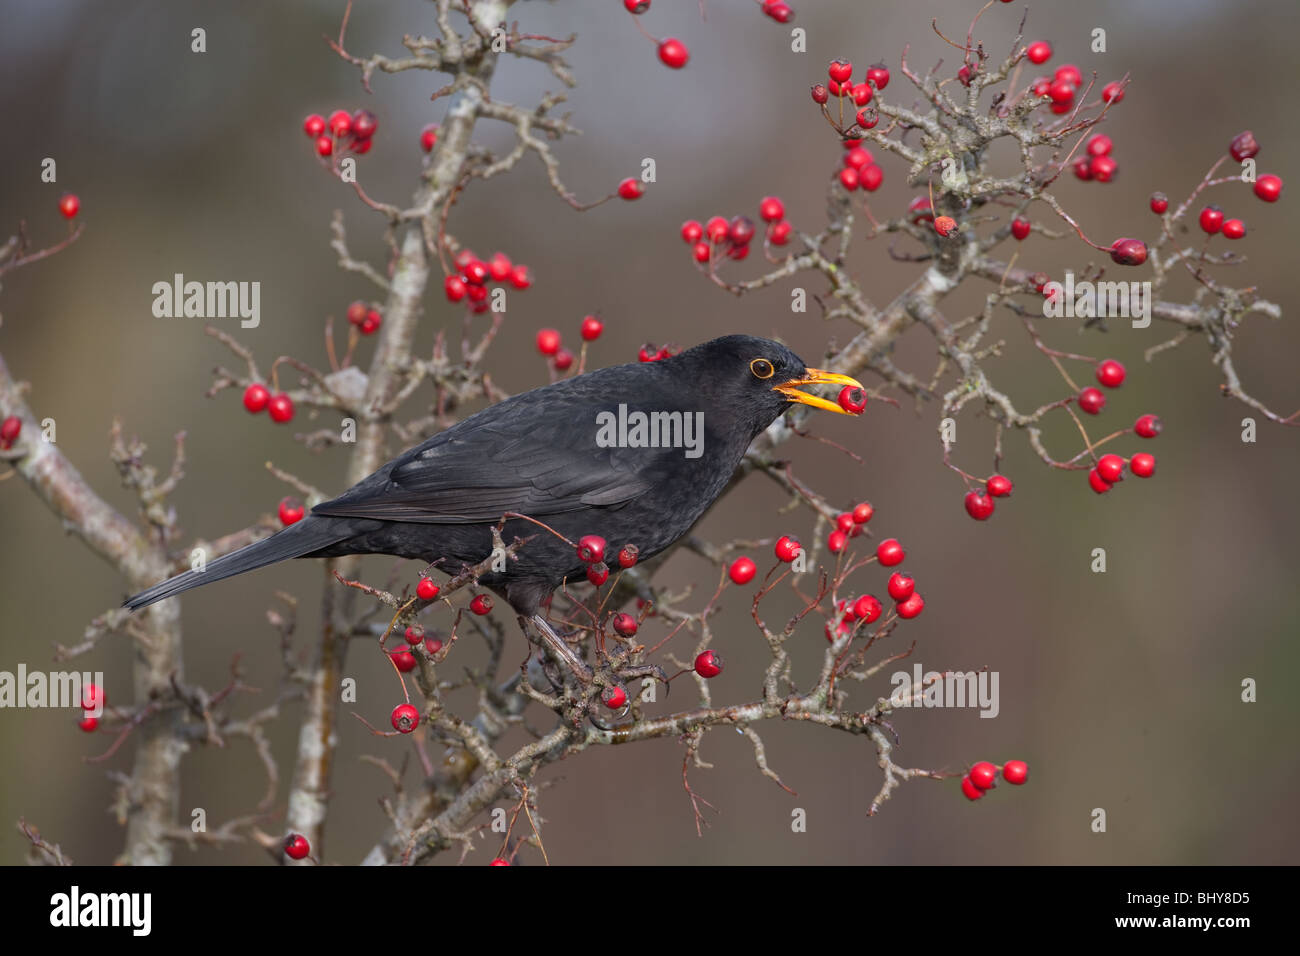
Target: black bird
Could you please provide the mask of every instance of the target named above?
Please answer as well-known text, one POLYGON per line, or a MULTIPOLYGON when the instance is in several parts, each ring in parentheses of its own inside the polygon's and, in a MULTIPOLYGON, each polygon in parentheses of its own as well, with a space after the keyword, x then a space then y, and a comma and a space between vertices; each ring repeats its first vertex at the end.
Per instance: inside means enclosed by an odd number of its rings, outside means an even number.
MULTIPOLYGON (((291 558, 379 553, 423 560, 451 573, 484 561, 493 552, 492 529, 508 511, 533 517, 573 540, 588 534, 603 536, 614 553, 625 543, 635 543, 643 559, 662 551, 682 536, 720 495, 751 442, 795 402, 842 413, 838 404, 798 390, 802 384, 861 385, 850 377, 811 368, 779 342, 735 334, 713 340, 658 362, 612 366, 519 394, 475 414, 399 456, 337 498, 314 507, 309 516, 263 540, 211 561, 203 571, 187 571, 127 599, 123 605, 133 611, 190 589, 291 558)), ((537 611, 561 581, 582 579, 585 567, 573 547, 531 522, 514 517, 504 524, 502 539, 531 538, 502 571, 481 575, 480 583, 502 596, 521 617, 531 619, 551 647, 579 671, 586 670, 537 611)))

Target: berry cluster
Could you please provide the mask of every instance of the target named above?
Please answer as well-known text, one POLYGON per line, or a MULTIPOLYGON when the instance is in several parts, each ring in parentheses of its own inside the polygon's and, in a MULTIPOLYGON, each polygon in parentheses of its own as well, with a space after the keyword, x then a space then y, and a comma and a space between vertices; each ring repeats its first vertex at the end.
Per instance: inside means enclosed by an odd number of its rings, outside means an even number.
POLYGON ((1012 760, 1000 767, 988 761, 978 762, 971 767, 967 774, 963 776, 961 783, 962 792, 971 801, 979 800, 990 790, 996 787, 996 780, 999 772, 1006 783, 1019 786, 1027 782, 1028 774, 1028 766, 1024 761, 1012 760))
POLYGON ((361 335, 369 336, 378 330, 382 323, 382 315, 379 310, 359 300, 351 303, 347 309, 346 316, 349 324, 357 329, 361 335))
MULTIPOLYGON (((693 219, 683 223, 680 230, 681 239, 690 247, 694 260, 701 265, 711 265, 722 257, 741 261, 749 255, 751 241, 756 233, 756 224, 748 216, 738 215, 729 220, 721 216, 711 217, 703 224, 693 219)), ((765 225, 765 242, 773 246, 783 246, 788 242, 792 231, 791 225, 784 217, 784 205, 778 197, 768 196, 761 200, 758 211, 765 225)))
MULTIPOLYGON (((107 707, 107 695, 104 689, 93 683, 87 683, 83 688, 82 694, 81 707, 83 711, 93 711, 107 707)), ((77 725, 80 730, 87 733, 93 732, 98 729, 100 718, 93 716, 87 716, 83 715, 77 725)))
POLYGON ((650 343, 645 343, 638 349, 638 361, 642 363, 661 361, 678 354, 679 349, 676 345, 656 346, 650 343))
MULTIPOLYGON (((550 359, 552 367, 558 372, 565 372, 572 368, 575 358, 573 352, 563 346, 560 331, 547 328, 538 331, 536 338, 536 346, 539 353, 550 359)), ((604 329, 604 323, 597 315, 586 315, 580 325, 579 333, 584 345, 599 338, 604 329)))
POLYGON ((1097 133, 1090 137, 1085 146, 1086 155, 1078 158, 1074 161, 1072 168, 1077 179, 1084 181, 1111 182, 1118 171, 1118 164, 1111 154, 1113 149, 1113 140, 1105 134, 1097 133))
POLYGON ((249 413, 256 414, 266 410, 273 422, 283 424, 293 419, 295 410, 293 402, 287 394, 281 393, 272 394, 265 386, 259 383, 253 383, 246 388, 243 397, 243 404, 249 413))
POLYGON ((318 114, 311 114, 303 121, 303 132, 312 140, 316 153, 322 157, 331 157, 341 145, 358 155, 367 153, 371 148, 374 134, 377 128, 377 118, 370 110, 361 109, 351 113, 340 109, 332 112, 327 119, 318 114))
POLYGON ((465 301, 470 312, 478 314, 489 310, 490 285, 494 283, 503 286, 507 283, 517 290, 525 290, 532 285, 531 273, 526 266, 514 263, 502 252, 495 252, 486 262, 480 259, 469 249, 461 249, 453 259, 457 273, 447 275, 444 281, 444 291, 448 301, 455 303, 465 301))

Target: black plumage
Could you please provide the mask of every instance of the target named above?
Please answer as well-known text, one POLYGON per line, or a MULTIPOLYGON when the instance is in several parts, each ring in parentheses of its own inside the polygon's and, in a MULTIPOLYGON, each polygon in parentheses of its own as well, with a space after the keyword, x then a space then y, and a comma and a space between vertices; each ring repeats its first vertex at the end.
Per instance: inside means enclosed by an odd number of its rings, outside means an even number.
MULTIPOLYGON (((573 540, 587 534, 601 535, 615 553, 624 543, 636 543, 643 559, 664 550, 685 533, 721 493, 750 443, 794 401, 838 411, 838 405, 797 390, 798 384, 859 384, 851 378, 810 369, 787 347, 758 337, 732 335, 707 342, 663 361, 606 368, 523 393, 478 412, 399 456, 334 500, 316 506, 306 518, 264 540, 209 562, 204 571, 183 573, 128 599, 123 605, 134 610, 199 586, 290 558, 379 553, 423 560, 452 574, 483 561, 492 551, 492 529, 508 511, 531 516, 573 540), (608 447, 610 422, 621 414, 625 422, 644 412, 652 422, 682 425, 667 438, 695 438, 685 427, 702 421, 702 444, 696 457, 692 447, 608 447)), ((584 568, 573 547, 523 518, 508 520, 502 538, 531 537, 503 572, 484 574, 479 581, 499 594, 520 614, 540 622, 538 608, 562 581, 582 579, 584 568)), ((632 431, 622 436, 635 441, 643 436, 632 431)))

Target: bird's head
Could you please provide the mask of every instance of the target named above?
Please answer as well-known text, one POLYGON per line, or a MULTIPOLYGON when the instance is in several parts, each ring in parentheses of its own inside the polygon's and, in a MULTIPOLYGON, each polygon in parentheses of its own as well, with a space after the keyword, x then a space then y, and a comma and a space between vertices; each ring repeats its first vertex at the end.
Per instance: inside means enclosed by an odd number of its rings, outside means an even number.
POLYGON ((711 340, 684 352, 673 360, 688 368, 690 376, 709 391, 713 404, 727 404, 733 414, 740 414, 752 422, 754 435, 768 426, 795 402, 842 414, 850 414, 835 401, 804 391, 803 387, 821 385, 862 387, 858 381, 849 376, 808 367, 799 356, 782 344, 767 339, 744 335, 732 335, 711 340))

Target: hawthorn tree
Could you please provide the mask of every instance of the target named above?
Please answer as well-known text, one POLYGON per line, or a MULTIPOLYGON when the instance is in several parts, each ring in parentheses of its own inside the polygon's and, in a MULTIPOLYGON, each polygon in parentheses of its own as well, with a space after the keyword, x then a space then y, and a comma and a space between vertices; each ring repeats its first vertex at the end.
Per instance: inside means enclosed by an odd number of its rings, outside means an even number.
MULTIPOLYGON (((790 437, 807 434, 805 409, 796 407, 754 442, 727 493, 753 472, 776 484, 812 523, 811 537, 712 541, 693 535, 679 543, 716 568, 699 592, 667 593, 654 577, 673 552, 640 561, 634 542, 570 541, 588 566, 587 581, 566 582, 549 609, 568 640, 573 668, 534 648, 523 664, 510 657, 511 627, 476 581, 501 556, 511 560, 528 540, 506 541, 474 568, 402 569, 385 582, 364 581, 357 556, 325 561, 322 629, 298 656, 297 597, 280 592, 267 617, 283 648, 279 690, 256 697, 237 663, 226 686, 211 691, 185 678, 180 603, 170 599, 133 616, 115 608, 94 618, 79 641, 59 644, 55 659, 70 660, 119 635, 136 647, 132 698, 80 723, 106 740, 100 760, 119 766, 116 811, 126 830, 121 863, 168 864, 175 844, 257 842, 277 861, 323 861, 333 781, 339 722, 360 719, 376 734, 371 760, 393 783, 381 802, 388 821, 363 862, 419 864, 446 850, 486 846, 496 864, 547 858, 537 774, 545 765, 605 746, 669 737, 682 742, 682 784, 699 829, 710 806, 690 785, 709 730, 733 726, 749 739, 758 773, 785 788, 758 731, 766 720, 798 720, 861 737, 882 772, 871 815, 907 780, 955 778, 972 801, 996 783, 1025 784, 1025 763, 952 760, 963 769, 908 767, 895 762, 895 721, 948 673, 890 690, 884 670, 913 651, 906 627, 926 606, 896 537, 867 544, 876 510, 868 502, 833 502, 777 454, 790 437), (181 814, 181 765, 189 750, 234 740, 249 743, 265 767, 265 792, 248 814, 196 831, 181 814), (718 687, 726 665, 714 648, 717 602, 729 587, 750 594, 750 624, 770 655, 759 693, 718 687), (348 659, 382 653, 392 669, 391 714, 349 703, 348 659), (302 714, 292 768, 278 766, 266 734, 291 700, 302 714), (815 683, 797 687, 791 666, 808 631, 826 636, 815 683), (483 643, 488 665, 465 670, 456 661, 462 640, 483 643), (786 620, 773 618, 770 596, 792 595, 799 609, 786 620), (447 698, 463 686, 477 689, 477 707, 456 709, 447 698), (413 754, 421 770, 414 788, 393 763, 413 754), (653 644, 638 637, 651 615, 667 627, 653 644), (664 694, 657 671, 696 695, 664 694), (510 728, 528 730, 524 746, 503 743, 510 728)), ((1034 77, 1055 52, 1019 28, 999 59, 976 36, 988 2, 956 39, 930 25, 957 54, 921 73, 902 55, 896 66, 832 60, 810 89, 828 138, 842 142, 842 163, 829 172, 824 220, 763 197, 756 223, 744 214, 684 222, 681 235, 699 274, 736 296, 790 281, 796 310, 811 302, 837 334, 818 366, 872 380, 871 396, 845 389, 840 406, 860 414, 870 400, 915 399, 938 430, 941 460, 957 476, 970 518, 987 521, 1013 485, 1000 471, 1003 439, 1019 434, 1050 469, 1081 472, 1094 493, 1155 473, 1156 413, 1098 436, 1091 424, 1129 372, 1117 361, 1061 348, 1062 314, 1093 330, 1124 322, 1165 322, 1173 334, 1147 356, 1201 338, 1226 395, 1274 424, 1298 423, 1248 394, 1233 362, 1234 337, 1248 315, 1281 315, 1255 288, 1228 282, 1246 226, 1209 203, 1278 202, 1282 180, 1255 168, 1260 146, 1249 131, 1236 137, 1180 201, 1152 193, 1149 238, 1100 235, 1100 226, 1067 209, 1055 188, 1062 177, 1107 183, 1117 171, 1116 144, 1100 129, 1125 98, 1129 78, 1088 76, 1068 64, 1034 77), (1061 377, 1059 397, 1031 408, 998 385, 986 366, 1011 336, 1024 336, 1061 377), (854 242, 877 240, 914 276, 881 301, 845 265, 854 242), (959 419, 979 415, 996 425, 989 470, 966 445, 954 461, 959 419), (1055 276, 1034 268, 1032 238, 1076 244, 1079 269, 1055 276), (893 346, 916 327, 933 340, 933 368, 900 367, 893 346), (917 191, 905 211, 872 206, 888 171, 917 191), (983 289, 983 307, 967 316, 945 315, 945 300, 963 284, 983 289), (997 141, 1013 145, 1014 164, 991 159, 997 141)), ((335 212, 330 243, 340 268, 369 284, 372 294, 349 305, 344 348, 327 321, 328 369, 293 356, 260 357, 234 333, 207 330, 236 360, 216 370, 208 396, 240 393, 245 409, 285 425, 307 413, 323 427, 293 436, 324 455, 346 455, 348 485, 459 418, 472 403, 507 396, 490 372, 508 301, 525 295, 533 275, 502 252, 479 257, 457 238, 457 198, 499 175, 536 175, 520 162, 534 156, 557 200, 581 212, 609 201, 653 201, 652 177, 632 174, 604 196, 582 199, 565 184, 552 144, 575 132, 556 92, 516 105, 491 93, 501 57, 523 58, 566 87, 575 84, 564 53, 577 39, 522 30, 505 0, 433 0, 427 32, 403 37, 404 56, 358 52, 347 43, 350 2, 330 47, 368 93, 380 74, 440 75, 432 99, 442 116, 419 133, 426 160, 409 199, 379 198, 365 187, 357 160, 384 137, 371 110, 309 115, 303 129, 322 170, 385 224, 385 246, 363 252, 348 241, 348 216, 335 212), (460 328, 437 328, 428 353, 416 352, 430 295, 464 310, 460 328), (483 120, 508 125, 514 146, 498 154, 475 138, 483 120)), ((168 500, 184 473, 184 433, 165 474, 147 462, 145 447, 115 424, 109 454, 139 504, 138 521, 113 508, 44 434, 27 392, 0 358, 0 455, 50 509, 135 590, 263 537, 330 496, 302 477, 273 469, 297 493, 244 529, 214 540, 189 540, 168 500)), ((554 379, 583 373, 604 323, 587 315, 574 352, 555 328, 536 335, 554 379)), ((66 195, 58 208, 73 226, 63 241, 34 252, 24 231, 0 247, 0 275, 63 250, 81 235, 78 197, 66 195)), ((666 69, 689 66, 688 42, 651 35, 648 0, 623 3, 666 69)), ((68 862, 61 849, 23 821, 36 860, 68 862)), ((755 13, 792 25, 789 4, 758 0, 755 13)), ((646 343, 640 361, 665 359, 676 347, 646 343)))

